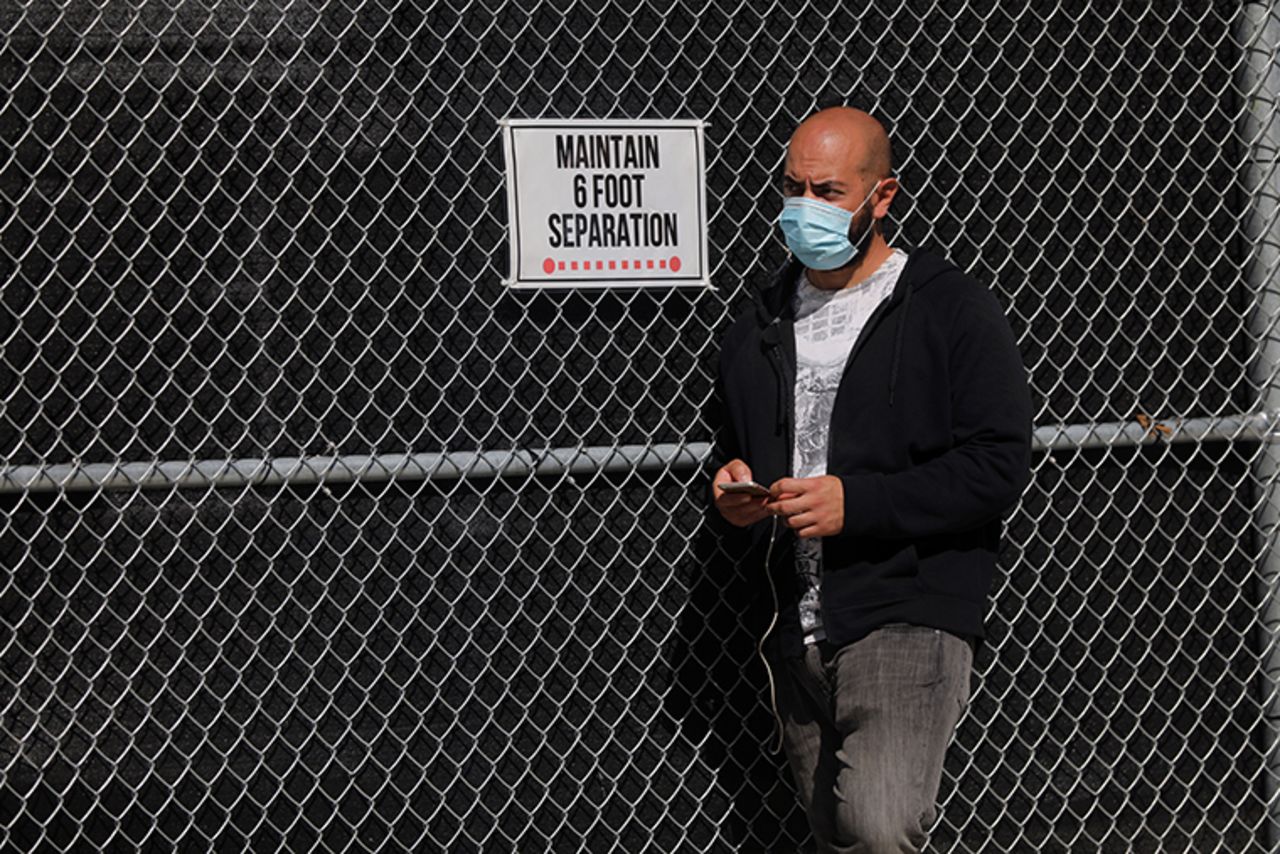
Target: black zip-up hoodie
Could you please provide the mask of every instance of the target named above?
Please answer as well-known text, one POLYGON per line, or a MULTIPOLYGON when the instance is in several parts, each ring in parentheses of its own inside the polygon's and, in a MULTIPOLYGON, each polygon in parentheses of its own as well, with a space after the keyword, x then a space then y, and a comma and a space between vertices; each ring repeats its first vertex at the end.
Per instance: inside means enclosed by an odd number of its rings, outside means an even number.
MULTIPOLYGON (((843 532, 824 539, 820 610, 827 639, 838 646, 857 640, 884 623, 903 622, 933 627, 976 638, 983 637, 983 620, 995 570, 1004 514, 1018 501, 1030 475, 1031 404, 1025 369, 1006 318, 992 293, 945 260, 921 251, 913 251, 892 294, 873 313, 853 346, 835 399, 828 440, 827 473, 841 478, 844 495, 843 532)), ((749 464, 755 480, 767 485, 792 473, 795 354, 792 299, 802 267, 792 260, 758 299, 756 309, 739 318, 724 337, 720 357, 719 389, 724 417, 717 431, 716 466, 737 457, 749 464)), ((781 602, 779 638, 784 650, 800 648, 794 561, 794 535, 786 531, 775 550, 770 571, 781 602)), ((750 527, 752 564, 762 567, 770 532, 769 520, 750 527)))

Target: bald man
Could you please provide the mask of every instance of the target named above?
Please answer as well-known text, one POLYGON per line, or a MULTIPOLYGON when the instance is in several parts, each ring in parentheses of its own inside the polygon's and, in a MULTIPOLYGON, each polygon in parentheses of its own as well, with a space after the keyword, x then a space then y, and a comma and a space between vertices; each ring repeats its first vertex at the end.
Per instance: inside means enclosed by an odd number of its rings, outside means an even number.
POLYGON ((787 150, 780 225, 792 258, 722 341, 719 384, 724 420, 718 428, 713 500, 719 513, 752 547, 746 574, 766 573, 777 610, 764 642, 782 742, 820 852, 912 852, 922 850, 933 820, 946 749, 968 701, 973 650, 981 636, 1002 533, 1002 516, 1016 503, 1029 478, 1031 411, 1025 368, 1002 309, 989 291, 938 255, 890 247, 881 227, 898 192, 888 136, 878 121, 862 111, 839 107, 817 112, 796 128, 787 150), (723 484, 755 481, 767 487, 768 495, 754 495, 723 484))

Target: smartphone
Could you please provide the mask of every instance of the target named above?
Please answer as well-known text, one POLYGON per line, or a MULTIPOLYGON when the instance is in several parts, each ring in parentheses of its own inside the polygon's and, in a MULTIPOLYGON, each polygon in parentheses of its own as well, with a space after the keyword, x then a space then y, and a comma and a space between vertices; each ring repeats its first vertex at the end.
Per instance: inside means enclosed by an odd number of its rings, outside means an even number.
POLYGON ((769 497, 771 494, 768 488, 760 484, 753 481, 742 481, 740 482, 726 482, 718 483, 717 486, 726 493, 731 494, 744 494, 759 497, 769 497))

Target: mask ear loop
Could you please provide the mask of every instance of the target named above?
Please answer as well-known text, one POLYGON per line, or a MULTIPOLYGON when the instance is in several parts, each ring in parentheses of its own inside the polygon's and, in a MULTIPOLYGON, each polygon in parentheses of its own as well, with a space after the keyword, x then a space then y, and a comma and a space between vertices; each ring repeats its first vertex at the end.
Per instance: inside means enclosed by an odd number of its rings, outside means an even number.
POLYGON ((773 582, 771 571, 771 557, 777 535, 777 516, 772 516, 770 537, 765 558, 765 572, 774 605, 772 617, 757 645, 757 653, 765 668, 768 677, 770 704, 775 724, 776 742, 769 750, 775 755, 781 752, 783 741, 783 726, 777 704, 775 680, 764 648, 766 641, 776 626, 780 610, 776 588, 773 582))
POLYGON ((882 178, 877 180, 872 189, 859 205, 853 212, 855 214, 858 212, 871 201, 880 188, 882 184, 886 179, 882 178))
MULTIPOLYGON (((858 238, 857 243, 854 242, 851 230, 849 236, 850 243, 854 246, 856 258, 866 247, 859 248, 858 244, 867 240, 874 231, 876 222, 873 214, 863 233, 858 238)), ((878 179, 870 192, 852 213, 850 220, 850 231, 853 226, 853 219, 873 198, 885 179, 878 179)), ((871 209, 874 210, 874 204, 871 209)))

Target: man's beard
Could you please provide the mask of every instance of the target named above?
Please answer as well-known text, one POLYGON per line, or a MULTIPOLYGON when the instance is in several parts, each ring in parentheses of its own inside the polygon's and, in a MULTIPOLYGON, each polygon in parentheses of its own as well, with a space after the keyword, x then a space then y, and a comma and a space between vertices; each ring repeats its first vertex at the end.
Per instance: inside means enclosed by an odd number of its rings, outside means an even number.
POLYGON ((850 260, 836 269, 846 269, 858 265, 864 258, 870 246, 875 228, 875 219, 871 212, 867 211, 865 225, 855 233, 856 223, 851 223, 849 237, 850 243, 854 246, 855 251, 850 260))

